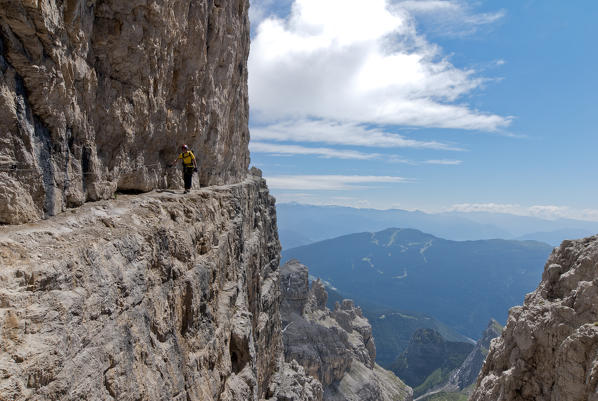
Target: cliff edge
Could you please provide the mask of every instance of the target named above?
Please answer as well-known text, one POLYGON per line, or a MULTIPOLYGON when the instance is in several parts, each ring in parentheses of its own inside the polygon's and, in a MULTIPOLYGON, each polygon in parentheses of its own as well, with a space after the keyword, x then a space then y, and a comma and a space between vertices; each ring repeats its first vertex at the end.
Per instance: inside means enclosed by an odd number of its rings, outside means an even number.
POLYGON ((258 169, 252 169, 249 175, 247 73, 249 42, 248 0, 174 0, 166 2, 151 0, 79 0, 58 1, 0 0, 0 226, 0 388, 1 401, 89 400, 256 401, 313 401, 321 399, 322 386, 297 364, 284 362, 280 314, 279 245, 274 202, 258 169), (199 172, 194 188, 204 187, 186 196, 162 189, 181 186, 180 172, 166 168, 185 142, 198 156, 199 172), (116 191, 140 195, 115 195, 116 191))
POLYGON ((598 401, 598 237, 591 237, 582 240, 564 241, 559 248, 555 249, 546 264, 541 283, 535 291, 527 295, 523 306, 511 308, 505 329, 500 338, 493 340, 490 352, 477 380, 477 386, 471 398, 472 401, 555 401, 559 400, 576 401, 598 401))
POLYGON ((279 308, 280 300, 278 263, 280 247, 276 233, 274 201, 260 177, 252 175, 239 184, 206 188, 185 196, 168 192, 119 197, 115 200, 92 203, 35 224, 4 227, 0 233, 0 317, 2 323, 0 357, 0 398, 6 401, 37 400, 220 400, 301 399, 280 397, 291 385, 300 387, 296 392, 310 390, 310 381, 298 367, 283 363, 279 308))

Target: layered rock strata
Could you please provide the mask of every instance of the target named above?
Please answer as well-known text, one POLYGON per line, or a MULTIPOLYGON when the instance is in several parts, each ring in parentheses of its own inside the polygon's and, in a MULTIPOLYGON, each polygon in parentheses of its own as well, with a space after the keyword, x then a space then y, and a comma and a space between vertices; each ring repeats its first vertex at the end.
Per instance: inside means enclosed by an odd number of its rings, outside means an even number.
POLYGON ((248 0, 183 0, 163 1, 81 0, 58 1, 2 0, 0 4, 0 223, 23 223, 50 216, 89 200, 108 199, 117 190, 147 191, 156 188, 182 185, 178 171, 165 168, 174 158, 182 143, 187 143, 199 157, 201 185, 225 184, 241 181, 246 174, 249 161, 248 142, 247 59, 249 48, 248 0))
POLYGON ((491 349, 477 381, 477 386, 471 398, 474 401, 519 401, 598 400, 598 236, 574 241, 565 241, 553 253, 546 264, 541 283, 533 293, 527 295, 523 306, 512 308, 504 332, 500 338, 493 341, 491 349))
POLYGON ((287 362, 295 361, 305 368, 306 372, 319 380, 324 388, 323 401, 392 401, 412 399, 412 390, 402 382, 391 372, 385 370, 375 363, 375 345, 370 324, 363 316, 360 308, 355 306, 351 300, 345 300, 332 311, 326 307, 327 294, 321 282, 315 280, 309 288, 308 268, 293 259, 280 268, 280 279, 282 294, 281 315, 283 323, 283 337, 285 358, 287 362))
POLYGON ((319 383, 307 377, 297 365, 283 363, 281 325, 279 314, 280 294, 278 265, 280 247, 276 232, 274 202, 260 177, 252 175, 239 184, 202 189, 185 196, 168 192, 118 196, 117 200, 96 202, 35 224, 4 227, 0 233, 0 397, 3 401, 46 400, 256 400, 316 400, 319 383), (304 398, 287 398, 294 393, 302 393, 304 398))

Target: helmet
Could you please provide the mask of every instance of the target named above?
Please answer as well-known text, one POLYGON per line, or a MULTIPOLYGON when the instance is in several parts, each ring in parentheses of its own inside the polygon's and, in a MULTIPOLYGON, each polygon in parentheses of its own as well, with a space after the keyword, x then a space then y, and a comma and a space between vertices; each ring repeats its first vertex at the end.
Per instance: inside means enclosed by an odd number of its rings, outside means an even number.
POLYGON ((184 150, 188 150, 188 146, 185 144, 183 145, 182 146, 183 151, 184 150))

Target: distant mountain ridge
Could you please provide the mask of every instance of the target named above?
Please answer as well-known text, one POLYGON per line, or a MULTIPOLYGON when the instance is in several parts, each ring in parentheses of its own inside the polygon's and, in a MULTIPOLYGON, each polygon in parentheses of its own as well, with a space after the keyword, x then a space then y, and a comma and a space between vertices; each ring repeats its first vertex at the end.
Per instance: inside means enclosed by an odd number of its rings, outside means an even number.
POLYGON ((311 273, 329 282, 345 296, 349 296, 362 304, 373 303, 393 309, 423 313, 433 316, 471 338, 477 338, 486 326, 490 317, 495 317, 500 321, 505 321, 509 307, 522 303, 524 295, 535 287, 540 279, 544 262, 553 248, 547 244, 531 241, 486 240, 478 241, 450 241, 412 229, 388 229, 380 232, 352 234, 283 251, 283 261, 296 258, 310 266, 311 273))
POLYGON ((455 330, 432 317, 423 315, 396 311, 388 311, 385 313, 376 313, 364 308, 363 313, 371 323, 377 346, 377 362, 382 366, 389 369, 398 356, 407 348, 413 335, 417 330, 425 328, 434 330, 440 334, 446 341, 459 342, 474 342, 471 339, 455 331, 455 330))
POLYGON ((446 341, 436 330, 426 328, 417 330, 414 334, 407 348, 396 360, 391 369, 402 380, 414 389, 414 398, 424 393, 427 389, 448 379, 452 371, 460 366, 473 349, 475 345, 468 343, 446 341))
MULTIPOLYGON (((474 340, 459 333, 452 328, 444 324, 433 317, 421 314, 390 309, 366 303, 360 305, 364 315, 371 324, 373 335, 376 340, 376 362, 388 370, 398 356, 406 349, 413 335, 418 329, 427 328, 437 331, 446 341, 474 343, 474 340)), ((336 303, 340 303, 347 297, 330 288, 325 287, 328 294, 327 305, 333 311, 336 303)))
POLYGON ((568 219, 549 220, 533 217, 512 215, 501 213, 473 212, 452 212, 433 214, 425 213, 420 211, 363 209, 337 206, 318 206, 293 203, 282 203, 277 205, 277 216, 281 242, 284 250, 313 242, 358 232, 366 231, 371 232, 378 231, 391 227, 413 228, 433 235, 452 240, 509 239, 530 239, 544 241, 556 247, 564 239, 581 237, 598 233, 598 222, 592 222, 568 219))

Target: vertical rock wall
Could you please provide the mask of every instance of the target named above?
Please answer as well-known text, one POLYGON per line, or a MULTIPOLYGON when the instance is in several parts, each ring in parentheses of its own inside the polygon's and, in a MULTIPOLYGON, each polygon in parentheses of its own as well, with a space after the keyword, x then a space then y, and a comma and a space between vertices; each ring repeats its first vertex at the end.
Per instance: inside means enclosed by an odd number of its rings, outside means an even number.
POLYGON ((144 191, 169 185, 181 186, 179 173, 166 167, 175 157, 182 143, 187 143, 199 158, 201 185, 208 185, 238 182, 245 176, 249 161, 248 142, 247 59, 249 48, 248 0, 0 0, 0 223, 21 223, 46 217, 86 201, 109 198, 117 189, 144 191))

